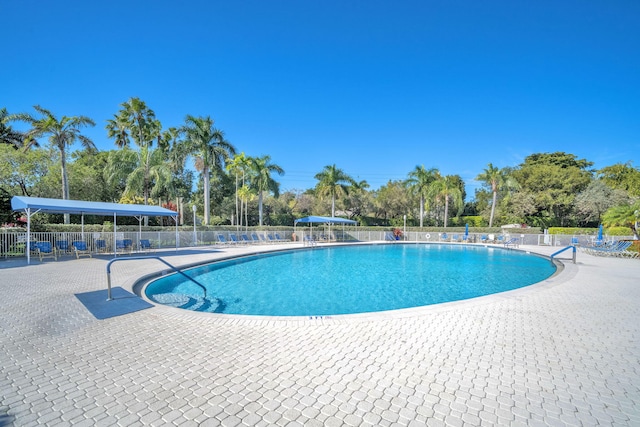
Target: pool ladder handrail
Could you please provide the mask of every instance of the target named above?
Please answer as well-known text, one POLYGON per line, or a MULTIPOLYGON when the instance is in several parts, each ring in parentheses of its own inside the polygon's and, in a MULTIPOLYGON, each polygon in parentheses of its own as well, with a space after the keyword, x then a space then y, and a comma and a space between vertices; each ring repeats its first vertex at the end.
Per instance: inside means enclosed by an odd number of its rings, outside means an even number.
POLYGON ((182 275, 188 279, 193 282, 203 290, 205 300, 207 296, 207 291, 205 286, 200 283, 193 278, 189 276, 179 269, 169 263, 160 257, 156 256, 134 256, 136 257, 118 258, 114 258, 109 261, 106 267, 107 277, 108 292, 108 296, 107 301, 111 301, 113 299, 111 296, 111 264, 117 261, 136 260, 152 259, 156 259, 165 264, 175 272, 182 275))
POLYGON ((572 245, 570 245, 552 254, 550 258, 552 262, 554 257, 567 250, 572 249, 573 254, 572 255, 572 260, 575 265, 576 261, 576 256, 577 250, 576 246, 572 245))

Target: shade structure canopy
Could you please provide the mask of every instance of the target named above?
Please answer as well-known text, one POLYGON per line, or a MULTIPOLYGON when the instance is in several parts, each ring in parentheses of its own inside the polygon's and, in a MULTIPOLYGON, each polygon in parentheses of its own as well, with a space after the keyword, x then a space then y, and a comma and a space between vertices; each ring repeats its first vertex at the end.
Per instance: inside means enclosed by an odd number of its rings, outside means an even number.
POLYGON ((110 216, 171 216, 176 217, 178 213, 159 206, 135 205, 101 202, 56 199, 18 196, 14 196, 11 200, 12 209, 15 211, 25 211, 28 209, 42 213, 59 213, 99 215, 110 216))
POLYGON ((315 223, 330 224, 349 224, 356 225, 357 221, 336 217, 311 216, 301 218, 294 221, 294 225, 297 225, 299 223, 311 224, 315 223))
MULTIPOLYGON (((84 231, 84 214, 92 215, 113 216, 114 220, 114 236, 117 228, 116 221, 117 216, 129 216, 136 217, 141 224, 142 217, 149 216, 168 216, 173 218, 176 223, 176 250, 178 242, 177 217, 178 213, 168 209, 157 206, 141 205, 133 205, 113 203, 58 199, 18 196, 14 196, 11 200, 12 209, 15 211, 20 211, 24 212, 27 218, 27 263, 30 263, 30 230, 31 216, 37 213, 82 214, 83 228, 84 231)), ((116 242, 114 238, 114 255, 116 255, 116 242)))

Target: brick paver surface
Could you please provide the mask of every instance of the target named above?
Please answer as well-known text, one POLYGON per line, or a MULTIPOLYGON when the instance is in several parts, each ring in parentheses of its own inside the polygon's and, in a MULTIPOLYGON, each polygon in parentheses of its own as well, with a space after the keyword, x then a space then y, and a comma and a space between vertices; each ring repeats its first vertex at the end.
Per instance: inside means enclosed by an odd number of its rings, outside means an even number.
MULTIPOLYGON (((311 319, 272 319, 193 313, 161 306, 104 320, 96 320, 73 294, 106 288, 106 259, 52 260, 27 266, 15 261, 0 261, 0 425, 103 426, 157 425, 204 426, 407 426, 549 425, 553 426, 640 425, 640 260, 600 258, 578 253, 578 265, 568 264, 560 274, 526 289, 460 302, 378 315, 311 319)), ((130 290, 138 278, 163 268, 158 262, 148 260, 113 263, 113 284, 130 290)), ((180 265, 251 250, 244 247, 162 254, 171 264, 180 265)), ((526 249, 550 254, 554 248, 531 247, 526 249)))

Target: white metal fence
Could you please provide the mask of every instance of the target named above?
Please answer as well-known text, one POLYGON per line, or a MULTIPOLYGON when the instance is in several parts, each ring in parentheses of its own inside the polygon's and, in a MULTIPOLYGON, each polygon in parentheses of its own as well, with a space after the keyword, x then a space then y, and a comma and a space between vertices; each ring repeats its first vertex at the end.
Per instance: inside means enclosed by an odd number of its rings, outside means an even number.
MULTIPOLYGON (((222 241, 256 244, 289 241, 301 242, 312 233, 316 242, 383 241, 396 240, 389 230, 360 230, 351 227, 347 228, 299 227, 296 229, 273 231, 250 230, 237 232, 224 230, 216 231, 155 231, 93 232, 31 232, 32 251, 38 242, 50 242, 52 247, 58 248, 63 252, 70 252, 75 241, 84 241, 90 251, 97 253, 113 253, 115 247, 126 243, 131 251, 140 251, 140 240, 148 240, 154 249, 183 248, 218 244, 222 241)), ((491 243, 499 244, 514 238, 519 245, 571 246, 593 246, 596 240, 596 235, 583 235, 579 236, 540 234, 523 234, 515 233, 505 234, 471 233, 465 238, 464 233, 458 232, 411 232, 402 235, 398 240, 408 242, 434 242, 491 243)), ((4 258, 26 256, 26 248, 27 236, 26 232, 0 232, 0 257, 4 258)), ((630 240, 633 236, 606 236, 604 241, 630 240)))

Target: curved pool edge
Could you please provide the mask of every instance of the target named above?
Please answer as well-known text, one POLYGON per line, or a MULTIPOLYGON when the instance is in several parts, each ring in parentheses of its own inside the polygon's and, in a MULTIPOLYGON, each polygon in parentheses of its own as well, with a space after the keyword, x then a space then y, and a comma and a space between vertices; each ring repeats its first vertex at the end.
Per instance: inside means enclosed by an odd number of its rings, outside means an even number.
MULTIPOLYGON (((160 315, 205 322, 209 321, 234 323, 239 322, 254 324, 269 324, 274 322, 303 323, 314 323, 337 322, 341 323, 354 322, 387 320, 391 319, 421 316, 459 308, 495 302, 507 299, 515 299, 522 298, 531 293, 564 283, 575 276, 578 268, 577 264, 563 263, 563 259, 553 258, 534 249, 538 247, 516 248, 504 248, 498 245, 485 244, 481 245, 448 243, 430 243, 436 244, 461 245, 491 247, 496 249, 522 252, 549 260, 556 266, 556 271, 549 277, 543 281, 512 290, 460 300, 409 308, 373 312, 331 315, 297 316, 274 316, 233 314, 202 312, 188 310, 157 303, 146 296, 145 289, 152 280, 172 272, 166 269, 145 275, 135 280, 132 286, 134 293, 154 306, 152 311, 160 315)), ((274 248, 264 247, 260 250, 238 254, 229 254, 218 258, 198 261, 181 265, 176 267, 182 270, 216 262, 254 256, 268 253, 283 252, 340 246, 388 244, 393 246, 396 242, 366 242, 336 243, 311 247, 278 247, 274 248)), ((413 244, 409 242, 400 244, 413 244)))

